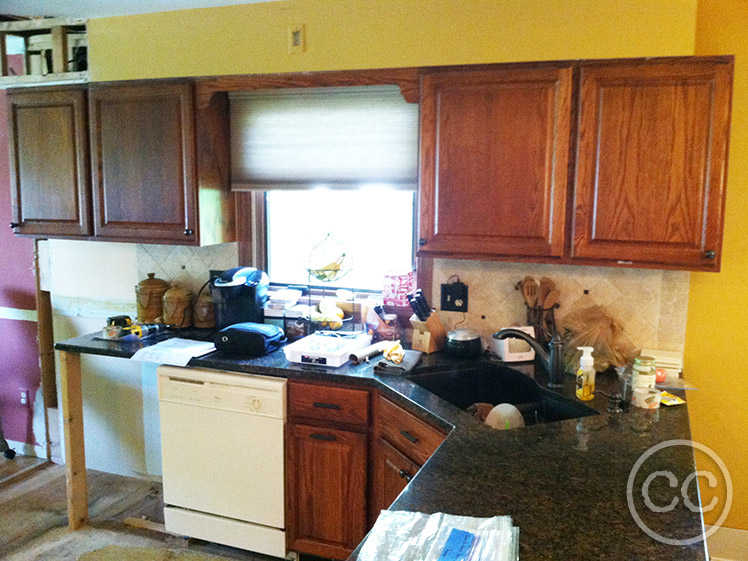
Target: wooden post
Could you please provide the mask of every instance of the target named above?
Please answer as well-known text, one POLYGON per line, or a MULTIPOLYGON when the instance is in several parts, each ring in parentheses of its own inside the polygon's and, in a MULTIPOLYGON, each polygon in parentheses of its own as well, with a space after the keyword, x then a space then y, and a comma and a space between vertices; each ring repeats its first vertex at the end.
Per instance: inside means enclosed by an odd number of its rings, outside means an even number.
POLYGON ((60 372, 62 407, 64 426, 66 473, 68 511, 69 525, 70 530, 76 530, 88 523, 88 506, 83 421, 80 354, 60 351, 60 372))
POLYGON ((66 28, 62 26, 56 26, 51 28, 52 47, 53 73, 63 73, 68 71, 68 55, 67 32, 66 28))
POLYGON ((7 58, 6 37, 6 33, 0 33, 0 76, 8 76, 8 62, 7 58))

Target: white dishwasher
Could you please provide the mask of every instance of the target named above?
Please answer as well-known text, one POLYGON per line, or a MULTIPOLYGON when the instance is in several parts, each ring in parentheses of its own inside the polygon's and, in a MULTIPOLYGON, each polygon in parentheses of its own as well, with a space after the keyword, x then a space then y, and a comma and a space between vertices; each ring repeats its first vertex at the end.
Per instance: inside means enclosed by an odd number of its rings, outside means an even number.
POLYGON ((286 416, 286 379, 208 370, 160 366, 158 372, 162 451, 165 529, 171 532, 279 557, 287 555, 284 526, 284 427, 286 416))

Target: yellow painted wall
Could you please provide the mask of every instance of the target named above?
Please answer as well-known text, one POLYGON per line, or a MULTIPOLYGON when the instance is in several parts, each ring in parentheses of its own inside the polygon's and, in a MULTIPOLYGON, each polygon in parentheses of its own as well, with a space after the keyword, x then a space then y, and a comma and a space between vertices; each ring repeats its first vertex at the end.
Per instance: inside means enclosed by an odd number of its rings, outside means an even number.
POLYGON ((289 0, 285 1, 90 20, 89 29, 91 73, 93 81, 182 76, 278 72, 564 59, 678 55, 693 55, 696 0, 441 0, 289 0), (307 52, 299 54, 287 54, 287 25, 306 24, 307 52))
MULTIPOLYGON (((748 43, 748 2, 732 0, 699 0, 696 34, 696 54, 734 54, 736 58, 725 231, 721 274, 692 273, 686 341, 686 369, 690 380, 701 389, 688 395, 693 438, 709 446, 723 459, 731 473, 734 489, 734 502, 725 526, 748 530, 748 394, 748 343, 746 337, 748 322, 748 43)), ((702 486, 705 502, 710 500, 710 490, 702 486)), ((707 523, 715 522, 712 515, 705 515, 707 523)))

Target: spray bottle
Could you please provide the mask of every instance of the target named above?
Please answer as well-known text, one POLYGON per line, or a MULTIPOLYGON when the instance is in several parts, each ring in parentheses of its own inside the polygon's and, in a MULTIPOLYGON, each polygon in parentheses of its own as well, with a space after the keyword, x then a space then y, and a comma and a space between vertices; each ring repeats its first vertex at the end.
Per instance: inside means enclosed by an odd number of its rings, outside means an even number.
POLYGON ((593 347, 577 347, 583 353, 580 359, 580 366, 576 374, 576 394, 577 398, 583 401, 588 401, 594 399, 595 385, 595 380, 594 359, 592 355, 593 347))

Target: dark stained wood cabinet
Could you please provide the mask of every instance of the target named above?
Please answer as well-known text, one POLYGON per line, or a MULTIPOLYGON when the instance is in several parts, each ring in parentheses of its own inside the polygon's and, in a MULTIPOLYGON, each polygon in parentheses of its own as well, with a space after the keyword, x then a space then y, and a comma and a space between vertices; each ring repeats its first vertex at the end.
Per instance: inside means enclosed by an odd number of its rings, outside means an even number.
POLYGON ((89 95, 94 213, 94 231, 99 239, 112 239, 193 242, 197 236, 196 214, 197 204, 193 101, 192 83, 188 82, 152 82, 129 85, 92 85, 89 95))
POLYGON ((288 420, 286 436, 286 527, 288 548, 293 551, 336 559, 345 559, 363 539, 367 531, 367 492, 369 391, 322 384, 310 384, 291 380, 288 387, 288 420))
POLYGON ((688 267, 694 269, 719 270, 720 261, 732 84, 732 59, 687 59, 655 64, 641 61, 619 61, 607 64, 582 64, 580 72, 579 123, 576 160, 575 209, 573 232, 573 257, 688 267))
POLYGON ((421 142, 420 255, 442 255, 451 257, 500 256, 562 257, 564 250, 572 92, 572 65, 536 67, 517 67, 427 72, 423 77, 421 107, 421 142))
POLYGON ((91 215, 90 182, 85 88, 75 87, 59 88, 29 89, 11 91, 8 96, 9 122, 9 138, 12 198, 12 220, 18 234, 74 237, 91 235, 91 215))
POLYGON ((374 523, 382 510, 386 510, 394 501, 421 467, 396 449, 386 440, 380 437, 375 440, 372 457, 372 485, 370 522, 374 523))

